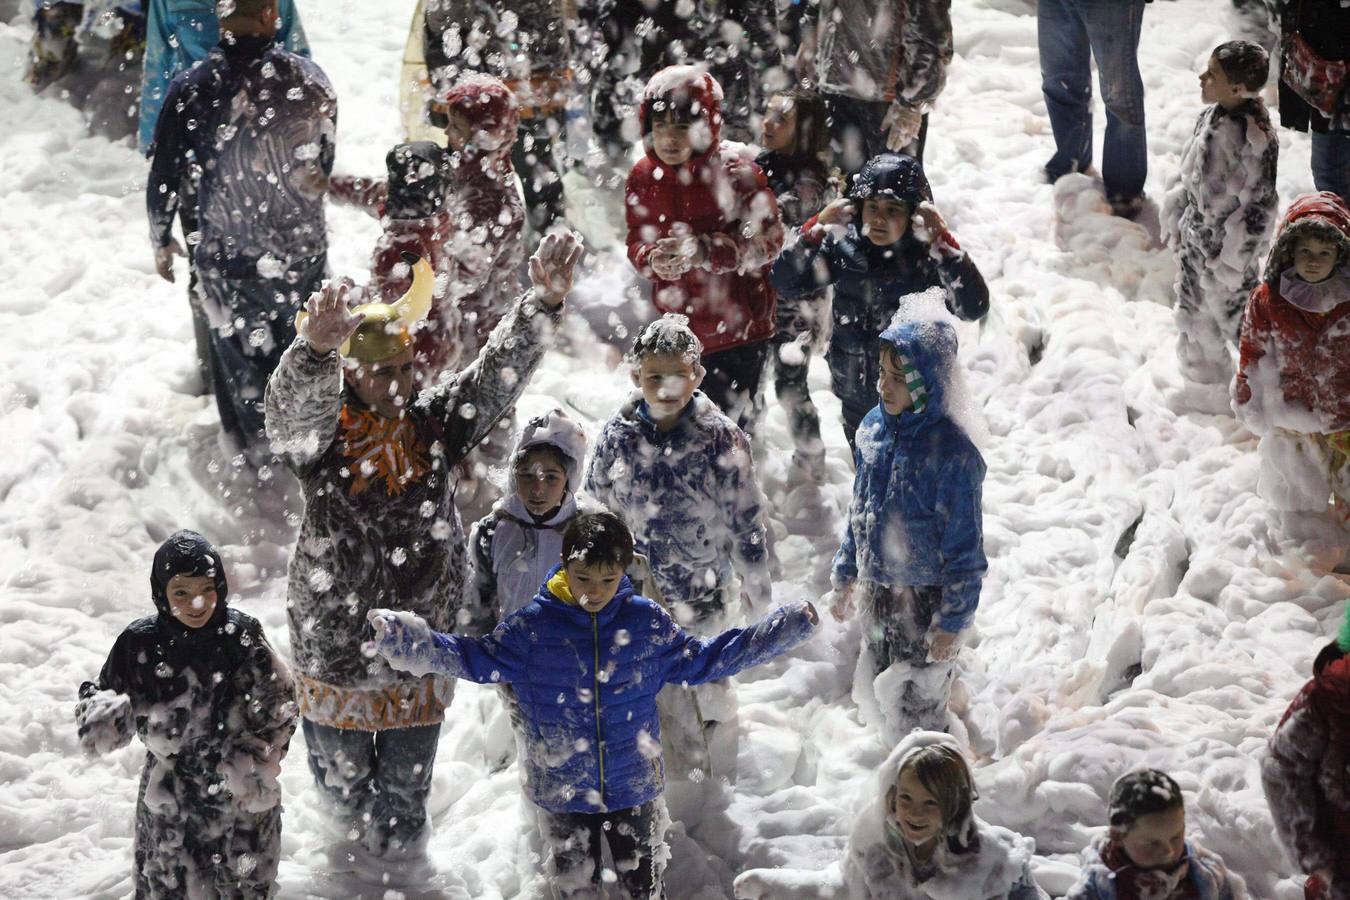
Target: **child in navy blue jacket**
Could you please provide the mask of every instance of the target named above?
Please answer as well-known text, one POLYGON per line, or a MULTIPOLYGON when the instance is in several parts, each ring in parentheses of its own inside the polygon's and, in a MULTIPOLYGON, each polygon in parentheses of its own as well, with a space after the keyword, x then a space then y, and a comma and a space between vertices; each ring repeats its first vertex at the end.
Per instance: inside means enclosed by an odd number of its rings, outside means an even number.
POLYGON ((704 640, 683 631, 657 603, 636 595, 624 571, 633 559, 633 537, 619 516, 607 512, 580 514, 564 533, 562 564, 554 568, 535 599, 480 639, 436 633, 418 616, 378 609, 368 616, 377 633, 374 647, 394 668, 514 686, 524 723, 526 750, 526 790, 540 811, 540 826, 553 858, 551 881, 561 897, 592 896, 601 883, 601 834, 609 842, 621 887, 633 898, 661 898, 665 816, 664 779, 656 695, 668 683, 696 684, 727 677, 768 661, 806 640, 818 621, 814 608, 803 601, 777 610, 755 624, 704 640))
POLYGON ((954 328, 944 321, 899 321, 880 335, 880 404, 867 415, 857 432, 856 475, 846 534, 833 562, 834 615, 842 621, 856 605, 862 620, 864 650, 857 677, 872 679, 886 741, 893 744, 914 728, 943 732, 959 637, 974 617, 987 562, 983 551, 981 497, 986 464, 967 433, 950 415, 949 397, 957 346, 954 328))
POLYGON ((867 162, 855 177, 845 195, 802 225, 798 241, 781 255, 772 269, 772 282, 781 297, 791 300, 830 284, 834 287, 832 334, 827 355, 833 391, 842 401, 845 434, 852 448, 859 422, 878 403, 878 334, 892 321, 902 296, 941 286, 947 293, 947 308, 960 318, 971 322, 983 318, 989 307, 988 289, 977 267, 957 243, 932 203, 931 189, 920 164, 909 156, 885 152, 867 162))

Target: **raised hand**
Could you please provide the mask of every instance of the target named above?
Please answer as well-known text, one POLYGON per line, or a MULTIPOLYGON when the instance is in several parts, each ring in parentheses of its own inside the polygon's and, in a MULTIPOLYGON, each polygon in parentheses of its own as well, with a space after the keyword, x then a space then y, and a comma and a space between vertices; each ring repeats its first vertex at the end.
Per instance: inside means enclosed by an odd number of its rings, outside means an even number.
POLYGON ((847 198, 840 198, 833 201, 821 210, 817 217, 817 221, 823 225, 843 225, 848 223, 853 217, 855 213, 855 202, 847 198))
POLYGON ((887 130, 886 147, 893 152, 902 152, 917 139, 922 125, 922 113, 897 101, 893 101, 882 123, 882 129, 887 130))
POLYGON ((574 269, 584 250, 580 237, 575 232, 551 233, 544 237, 536 251, 529 261, 529 274, 538 300, 548 308, 558 308, 572 288, 574 269))
POLYGON ((344 278, 335 283, 326 281, 320 290, 311 294, 306 303, 307 318, 303 326, 304 336, 312 349, 319 354, 325 354, 339 347, 351 336, 362 321, 362 317, 351 312, 347 301, 353 284, 344 278))
POLYGON ((948 226, 943 217, 932 203, 925 201, 917 205, 912 216, 912 227, 915 237, 924 242, 930 243, 948 231, 948 226))

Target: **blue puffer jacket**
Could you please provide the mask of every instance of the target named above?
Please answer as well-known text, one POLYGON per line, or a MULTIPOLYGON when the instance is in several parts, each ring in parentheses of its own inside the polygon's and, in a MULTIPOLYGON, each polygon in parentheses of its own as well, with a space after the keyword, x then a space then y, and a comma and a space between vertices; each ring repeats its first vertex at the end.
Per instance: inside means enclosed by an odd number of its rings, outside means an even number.
POLYGON ((982 547, 982 485, 986 469, 982 456, 961 427, 948 416, 948 391, 958 343, 953 326, 941 321, 905 321, 892 326, 880 335, 914 364, 928 392, 921 411, 907 410, 893 417, 879 405, 866 415, 857 435, 856 474, 845 537, 834 559, 833 578, 838 585, 862 580, 895 587, 940 586, 944 590, 938 625, 947 632, 958 633, 970 623, 976 608, 987 563, 982 547))
POLYGON ((778 656, 808 639, 814 628, 805 601, 782 607, 751 626, 729 630, 708 640, 685 633, 657 603, 635 594, 626 576, 615 598, 596 615, 563 601, 553 591, 566 592, 566 581, 557 565, 535 599, 505 620, 487 637, 474 638, 432 633, 429 645, 406 631, 402 643, 386 636, 378 648, 393 664, 484 683, 512 683, 525 725, 527 745, 527 792, 537 806, 554 813, 589 813, 635 807, 661 795, 664 785, 656 695, 666 683, 693 685, 725 678, 778 656))
MULTIPOLYGON (((153 140, 157 120, 170 84, 175 75, 201 60, 219 43, 219 29, 214 0, 149 0, 146 16, 146 37, 138 131, 138 145, 142 152, 148 154, 153 140)), ((278 0, 280 26, 275 40, 291 52, 307 57, 311 54, 293 0, 278 0)))

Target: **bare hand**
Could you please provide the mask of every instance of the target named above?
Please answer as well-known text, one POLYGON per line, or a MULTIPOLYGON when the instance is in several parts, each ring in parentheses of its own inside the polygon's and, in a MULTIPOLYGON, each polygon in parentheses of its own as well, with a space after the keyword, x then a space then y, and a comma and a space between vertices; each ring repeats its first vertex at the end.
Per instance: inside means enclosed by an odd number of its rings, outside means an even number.
POLYGON ((855 216, 855 205, 853 201, 846 198, 840 198, 833 201, 820 211, 817 217, 819 223, 825 225, 841 225, 846 224, 855 216))
POLYGON ((325 354, 341 346, 351 336, 362 321, 362 317, 351 312, 347 299, 353 284, 344 277, 336 284, 326 281, 318 292, 312 293, 305 304, 309 316, 304 325, 304 337, 316 354, 325 354))
POLYGON ((831 612, 836 621, 843 622, 850 618, 853 612, 852 596, 854 587, 851 583, 834 589, 829 596, 831 612))
POLYGON ((807 613, 809 622, 814 626, 819 624, 819 615, 814 605, 809 602, 806 603, 807 613))
POLYGON ((948 228, 944 218, 930 202, 924 201, 917 206, 912 215, 913 223, 912 227, 916 237, 925 242, 931 243, 943 234, 947 232, 948 228))
POLYGON ((575 232, 552 233, 544 237, 536 251, 529 261, 529 275, 537 297, 542 304, 551 309, 559 307, 573 287, 574 269, 584 251, 581 239, 575 232))
POLYGON ((897 100, 893 102, 882 122, 882 128, 887 131, 886 143, 887 149, 893 152, 902 152, 916 140, 922 127, 922 114, 919 110, 906 106, 897 100))
POLYGON ((932 638, 929 649, 929 656, 936 661, 945 661, 954 658, 959 651, 958 634, 945 631, 939 629, 932 638))
POLYGON ((153 249, 156 270, 160 277, 171 283, 175 283, 175 276, 173 270, 173 256, 186 257, 185 251, 176 238, 171 238, 170 243, 153 249))

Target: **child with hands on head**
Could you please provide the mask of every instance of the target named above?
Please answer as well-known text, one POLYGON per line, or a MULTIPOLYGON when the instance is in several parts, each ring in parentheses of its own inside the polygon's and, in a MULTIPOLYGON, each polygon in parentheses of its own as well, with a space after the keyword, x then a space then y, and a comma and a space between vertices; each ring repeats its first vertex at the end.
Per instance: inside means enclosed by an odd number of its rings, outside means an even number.
POLYGON ((526 791, 539 812, 541 830, 551 852, 550 881, 561 897, 592 896, 602 881, 601 836, 609 843, 622 888, 633 898, 662 898, 665 848, 664 771, 656 696, 665 684, 700 684, 767 662, 808 639, 818 621, 814 608, 803 601, 778 609, 753 625, 703 640, 683 630, 655 601, 636 595, 624 571, 633 560, 634 540, 621 518, 611 513, 586 513, 573 520, 564 533, 561 564, 555 566, 533 600, 501 622, 488 637, 472 638, 436 632, 419 616, 379 609, 368 614, 376 636, 371 649, 399 670, 514 686, 524 728, 526 791))
POLYGON ((228 585, 220 555, 200 534, 184 530, 171 535, 155 553, 150 577, 151 593, 157 612, 132 623, 118 637, 96 681, 82 683, 75 711, 81 745, 89 756, 111 753, 139 735, 147 750, 135 809, 135 896, 168 900, 185 896, 269 896, 274 887, 280 851, 281 793, 277 777, 297 720, 296 694, 288 669, 269 644, 259 621, 227 605, 228 585))
POLYGON ((1112 787, 1109 804, 1109 829, 1084 850, 1082 878, 1065 900, 1232 900, 1245 897, 1245 884, 1226 870, 1221 858, 1185 838, 1185 803, 1180 787, 1168 774, 1154 769, 1140 769, 1121 776, 1112 787))
POLYGON ((782 868, 749 870, 736 879, 733 895, 739 900, 810 900, 845 897, 857 900, 1041 900, 1048 898, 1029 873, 1034 842, 1006 829, 985 823, 974 814, 975 780, 964 754, 952 736, 934 732, 914 731, 898 745, 878 771, 853 826, 842 861, 824 870, 815 872, 782 868))

